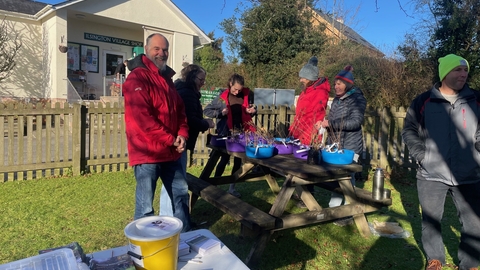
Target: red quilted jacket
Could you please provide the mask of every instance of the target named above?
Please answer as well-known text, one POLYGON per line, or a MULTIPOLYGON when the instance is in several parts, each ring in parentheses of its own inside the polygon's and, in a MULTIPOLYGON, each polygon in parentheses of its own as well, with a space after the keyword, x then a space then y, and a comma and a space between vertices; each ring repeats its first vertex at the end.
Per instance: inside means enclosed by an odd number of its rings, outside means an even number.
POLYGON ((300 140, 302 144, 308 145, 312 145, 312 137, 317 131, 314 125, 317 121, 321 121, 325 118, 326 110, 330 89, 330 85, 327 78, 321 78, 313 84, 302 91, 298 99, 296 107, 296 112, 294 120, 290 127, 290 134, 295 138, 300 140))
POLYGON ((129 69, 132 70, 128 76, 123 86, 123 91, 125 103, 125 115, 126 131, 128 146, 129 162, 131 166, 148 163, 153 163, 171 161, 177 160, 181 155, 173 144, 177 136, 180 135, 188 139, 188 129, 184 105, 183 101, 177 92, 172 81, 172 76, 176 73, 169 67, 160 75, 158 68, 143 54, 138 56, 129 63, 129 69))

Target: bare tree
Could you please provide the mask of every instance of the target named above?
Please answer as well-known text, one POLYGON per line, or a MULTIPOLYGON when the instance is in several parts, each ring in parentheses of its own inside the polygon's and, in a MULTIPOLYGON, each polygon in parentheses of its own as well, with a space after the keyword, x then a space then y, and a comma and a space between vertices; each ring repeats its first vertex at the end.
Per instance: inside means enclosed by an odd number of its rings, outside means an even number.
POLYGON ((8 26, 4 18, 0 26, 0 83, 4 81, 9 75, 12 70, 16 65, 15 60, 16 56, 20 49, 22 45, 19 37, 17 32, 13 31, 9 31, 8 26))

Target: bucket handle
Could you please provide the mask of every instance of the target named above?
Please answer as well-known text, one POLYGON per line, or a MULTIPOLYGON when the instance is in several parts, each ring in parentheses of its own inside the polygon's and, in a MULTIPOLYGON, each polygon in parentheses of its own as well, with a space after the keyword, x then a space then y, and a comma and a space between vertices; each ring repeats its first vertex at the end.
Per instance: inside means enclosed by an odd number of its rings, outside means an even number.
POLYGON ((174 239, 174 237, 172 237, 169 243, 164 247, 156 251, 149 255, 145 256, 140 255, 135 253, 131 251, 128 251, 127 254, 137 259, 142 260, 155 255, 160 252, 170 247, 171 244, 174 239))
POLYGON ((128 251, 127 254, 137 259, 142 260, 144 257, 135 253, 131 251, 128 251))

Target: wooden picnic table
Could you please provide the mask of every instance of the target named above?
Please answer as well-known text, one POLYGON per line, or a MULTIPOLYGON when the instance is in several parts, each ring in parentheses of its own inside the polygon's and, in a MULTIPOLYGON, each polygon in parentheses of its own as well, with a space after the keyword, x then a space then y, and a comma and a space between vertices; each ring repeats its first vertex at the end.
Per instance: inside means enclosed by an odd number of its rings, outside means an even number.
POLYGON ((206 145, 212 149, 211 156, 198 179, 190 174, 186 178, 192 193, 190 202, 192 211, 199 196, 242 223, 241 233, 255 234, 256 240, 245 262, 250 267, 256 267, 267 244, 272 234, 277 231, 331 221, 341 218, 353 216, 354 221, 362 236, 369 237, 371 233, 364 213, 377 211, 384 207, 392 204, 391 198, 373 200, 371 191, 351 186, 351 173, 362 172, 362 166, 357 164, 343 165, 332 165, 328 164, 314 165, 309 164, 304 160, 298 159, 291 155, 276 155, 267 159, 258 159, 246 157, 245 153, 229 152, 224 148, 206 145), (268 213, 240 199, 215 186, 226 184, 244 182, 266 180, 276 197, 268 213), (311 183, 322 188, 344 194, 348 204, 330 208, 322 208, 307 188, 311 183), (242 158, 242 167, 230 176, 210 177, 222 153, 227 153, 231 156, 242 158), (295 190, 308 208, 305 212, 293 214, 284 212, 288 202, 292 197, 295 190), (282 187, 279 186, 273 174, 279 174, 285 176, 282 187))

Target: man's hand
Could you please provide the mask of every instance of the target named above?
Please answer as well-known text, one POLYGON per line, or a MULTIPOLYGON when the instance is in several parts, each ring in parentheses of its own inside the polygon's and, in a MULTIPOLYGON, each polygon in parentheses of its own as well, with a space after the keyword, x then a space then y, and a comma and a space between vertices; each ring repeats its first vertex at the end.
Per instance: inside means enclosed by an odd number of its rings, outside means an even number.
POLYGON ((186 140, 183 136, 178 135, 175 141, 174 142, 173 146, 177 146, 176 147, 177 152, 182 153, 184 150, 185 152, 186 140))
POLYGON ((210 128, 214 128, 215 126, 215 124, 213 120, 211 119, 203 119, 208 123, 209 127, 210 128))

